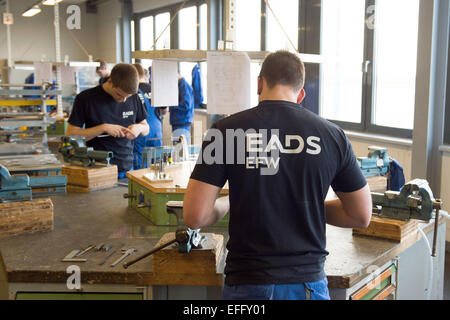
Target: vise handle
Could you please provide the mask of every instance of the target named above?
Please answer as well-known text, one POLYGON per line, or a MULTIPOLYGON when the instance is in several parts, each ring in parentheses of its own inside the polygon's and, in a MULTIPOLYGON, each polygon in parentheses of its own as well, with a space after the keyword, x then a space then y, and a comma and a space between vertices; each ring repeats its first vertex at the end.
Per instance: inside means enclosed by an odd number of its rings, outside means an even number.
POLYGON ((172 240, 157 247, 156 247, 140 256, 135 259, 130 261, 123 264, 123 267, 126 269, 130 266, 143 259, 153 254, 158 251, 163 249, 175 243, 184 244, 188 242, 189 240, 189 234, 187 230, 182 229, 178 229, 175 234, 175 239, 172 240))

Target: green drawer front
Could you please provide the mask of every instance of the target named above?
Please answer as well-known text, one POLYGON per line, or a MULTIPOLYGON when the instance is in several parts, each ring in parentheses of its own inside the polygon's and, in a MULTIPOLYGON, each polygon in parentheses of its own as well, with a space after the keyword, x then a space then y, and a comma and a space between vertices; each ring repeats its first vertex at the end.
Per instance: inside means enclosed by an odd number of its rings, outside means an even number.
MULTIPOLYGON (((161 193, 155 193, 143 187, 139 184, 129 179, 128 186, 128 193, 130 194, 137 195, 137 199, 129 198, 129 206, 137 211, 157 226, 177 226, 177 221, 175 215, 168 214, 166 208, 167 201, 183 201, 184 197, 184 194, 161 193), (136 205, 141 202, 142 199, 144 203, 151 205, 150 207, 141 208, 137 208, 136 205)), ((228 213, 223 219, 213 226, 224 227, 228 226, 229 218, 228 213)))
POLYGON ((76 293, 54 292, 18 292, 16 295, 16 300, 143 300, 143 293, 76 293))

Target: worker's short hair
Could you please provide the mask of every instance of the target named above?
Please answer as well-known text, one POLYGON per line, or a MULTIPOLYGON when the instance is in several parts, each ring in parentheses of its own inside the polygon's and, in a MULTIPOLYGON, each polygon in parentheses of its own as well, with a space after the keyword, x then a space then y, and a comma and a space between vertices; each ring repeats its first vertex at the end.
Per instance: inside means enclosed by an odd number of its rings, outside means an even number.
POLYGON ((115 65, 111 72, 110 78, 112 82, 113 87, 119 88, 123 91, 128 94, 136 94, 138 90, 139 81, 137 69, 133 65, 124 63, 120 63, 115 65))
POLYGON ((304 64, 296 54, 283 50, 281 50, 270 54, 265 58, 259 76, 265 79, 269 87, 272 88, 279 84, 292 87, 294 91, 298 92, 303 88, 305 81, 305 68, 304 64))
POLYGON ((139 63, 135 63, 133 64, 137 71, 139 76, 139 78, 141 78, 145 76, 145 72, 143 66, 139 63))
POLYGON ((96 71, 98 71, 100 69, 105 68, 107 67, 107 63, 103 60, 101 59, 97 59, 93 61, 96 62, 100 63, 100 66, 96 67, 96 71))

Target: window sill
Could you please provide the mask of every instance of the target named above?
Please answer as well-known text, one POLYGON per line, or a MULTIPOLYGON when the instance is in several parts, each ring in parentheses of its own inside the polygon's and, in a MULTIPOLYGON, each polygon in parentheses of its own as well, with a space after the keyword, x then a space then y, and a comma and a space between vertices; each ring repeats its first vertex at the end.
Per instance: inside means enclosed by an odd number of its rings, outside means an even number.
POLYGON ((450 145, 442 145, 439 147, 439 151, 443 152, 444 153, 449 153, 450 155, 450 145))
MULTIPOLYGON (((375 134, 367 133, 352 131, 345 131, 345 134, 350 138, 362 139, 366 141, 370 141, 377 142, 393 144, 401 146, 412 147, 412 139, 396 138, 398 137, 387 136, 375 134)), ((450 147, 448 147, 449 153, 450 151, 450 147)))

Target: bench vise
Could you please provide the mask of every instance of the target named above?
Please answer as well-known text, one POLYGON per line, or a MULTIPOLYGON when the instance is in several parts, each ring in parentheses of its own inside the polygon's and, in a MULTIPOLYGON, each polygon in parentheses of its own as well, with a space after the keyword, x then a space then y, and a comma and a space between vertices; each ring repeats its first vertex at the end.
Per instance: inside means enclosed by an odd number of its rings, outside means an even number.
POLYGON ((376 176, 383 176, 388 173, 391 160, 390 159, 385 148, 370 146, 372 147, 368 147, 369 151, 368 157, 358 157, 357 160, 365 178, 376 176))
POLYGON ((93 166, 98 163, 106 165, 108 168, 110 165, 110 161, 113 157, 113 152, 109 151, 96 151, 91 147, 87 147, 85 141, 85 137, 77 135, 71 135, 62 137, 62 144, 59 151, 64 157, 64 161, 76 165, 82 166, 84 167, 93 166))
POLYGON ((186 243, 180 244, 178 248, 181 253, 189 253, 192 248, 197 249, 202 248, 203 243, 206 241, 206 237, 200 234, 200 229, 196 229, 192 230, 192 229, 186 227, 183 220, 183 201, 169 201, 166 205, 168 215, 169 214, 173 214, 177 217, 178 230, 186 230, 190 239, 186 243))
POLYGON ((35 197, 42 197, 59 194, 66 194, 67 176, 45 176, 29 177, 28 175, 24 174, 11 175, 5 166, 0 165, 0 203, 27 201, 31 201, 35 197), (40 190, 37 192, 33 192, 33 190, 40 190), (48 191, 41 191, 46 189, 48 191))
POLYGON ((436 248, 436 242, 439 214, 442 204, 441 200, 435 199, 427 181, 422 179, 416 179, 404 185, 400 192, 394 191, 386 191, 384 194, 380 193, 372 193, 373 213, 382 218, 387 218, 404 221, 408 221, 411 219, 421 220, 427 222, 433 218, 433 212, 435 209, 435 226, 433 246, 433 251, 432 255, 435 256, 436 248))
POLYGON ((200 234, 200 229, 193 230, 185 226, 182 219, 183 201, 169 201, 166 205, 168 214, 175 214, 177 218, 178 224, 178 228, 175 233, 175 239, 161 245, 147 252, 133 260, 126 263, 123 266, 125 269, 139 261, 151 255, 160 250, 173 244, 178 244, 178 251, 181 253, 189 253, 193 249, 201 249, 204 243, 207 239, 206 237, 200 234))
POLYGON ((30 179, 28 175, 24 174, 20 174, 12 176, 10 174, 6 167, 0 165, 0 202, 3 203, 9 202, 28 201, 32 200, 32 191, 30 185, 30 179))

